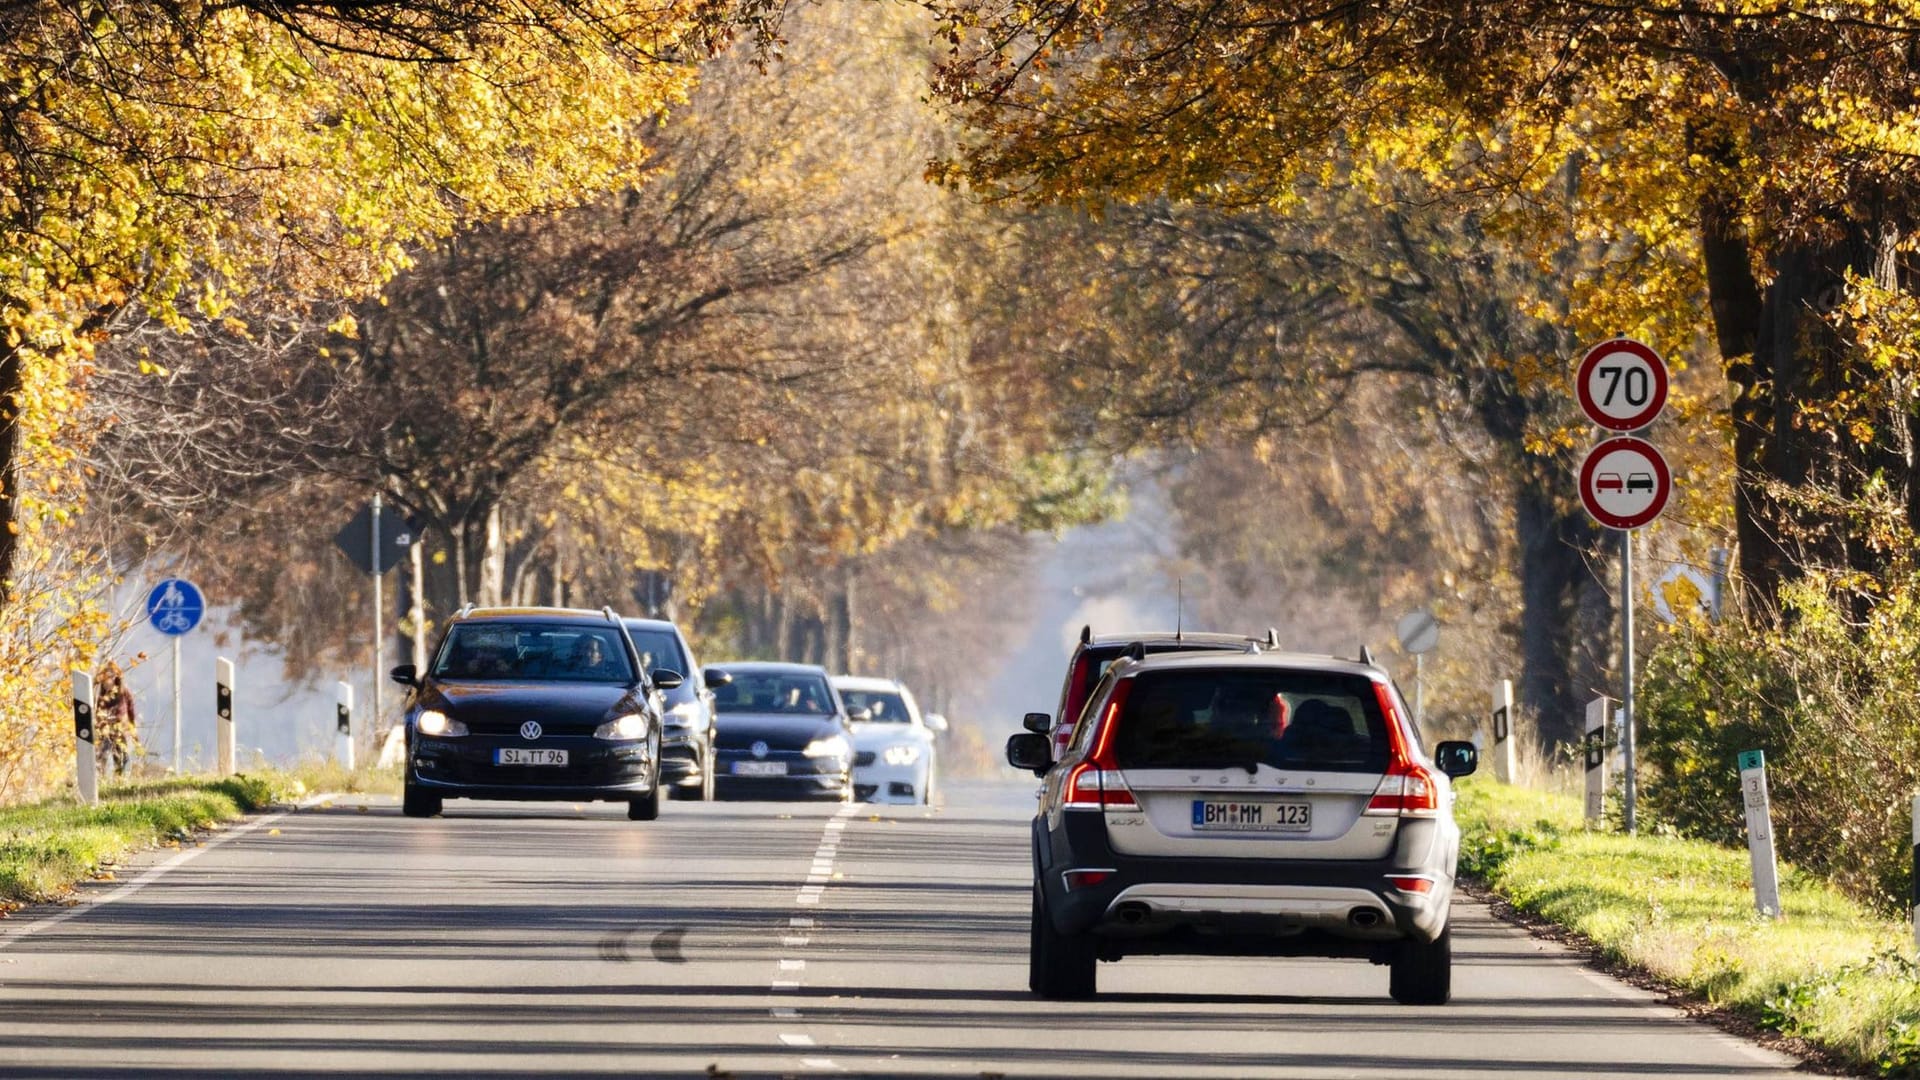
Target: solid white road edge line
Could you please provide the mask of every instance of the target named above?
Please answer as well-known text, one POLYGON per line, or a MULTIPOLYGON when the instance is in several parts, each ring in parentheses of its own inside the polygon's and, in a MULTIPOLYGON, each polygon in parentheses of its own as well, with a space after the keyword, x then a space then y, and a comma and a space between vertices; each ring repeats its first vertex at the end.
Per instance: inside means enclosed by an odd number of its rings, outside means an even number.
POLYGON ((224 844, 282 819, 298 811, 341 796, 336 793, 321 793, 302 800, 291 808, 260 817, 220 832, 199 846, 183 849, 121 886, 91 899, 83 895, 79 903, 56 914, 28 921, 0 932, 0 951, 27 937, 66 922, 111 903, 130 897, 174 869, 224 844))

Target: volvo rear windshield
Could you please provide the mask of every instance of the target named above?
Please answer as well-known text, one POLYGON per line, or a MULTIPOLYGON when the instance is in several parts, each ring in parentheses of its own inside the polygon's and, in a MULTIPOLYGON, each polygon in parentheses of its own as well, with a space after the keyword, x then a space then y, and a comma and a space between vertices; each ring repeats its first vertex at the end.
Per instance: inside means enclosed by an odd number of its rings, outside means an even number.
POLYGON ((1271 767, 1290 770, 1383 773, 1389 762, 1391 741, 1372 681, 1364 676, 1269 669, 1200 670, 1145 672, 1135 676, 1113 736, 1113 754, 1120 769, 1271 767))
POLYGON ((632 683, 634 675, 625 643, 615 628, 596 624, 581 626, 547 623, 516 623, 492 620, 458 623, 451 628, 432 672, 435 678, 458 680, 521 680, 632 683))

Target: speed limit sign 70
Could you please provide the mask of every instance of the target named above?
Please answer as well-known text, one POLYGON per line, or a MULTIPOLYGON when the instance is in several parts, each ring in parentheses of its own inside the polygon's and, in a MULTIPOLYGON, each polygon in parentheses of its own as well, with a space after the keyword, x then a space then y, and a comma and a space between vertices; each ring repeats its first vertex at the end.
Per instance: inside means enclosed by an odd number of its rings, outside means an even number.
POLYGON ((1663 410, 1668 394, 1668 373, 1664 360, 1650 347, 1633 339, 1620 338, 1600 343, 1585 354, 1576 373, 1575 386, 1581 407, 1594 424, 1613 431, 1631 432, 1648 426, 1663 410))

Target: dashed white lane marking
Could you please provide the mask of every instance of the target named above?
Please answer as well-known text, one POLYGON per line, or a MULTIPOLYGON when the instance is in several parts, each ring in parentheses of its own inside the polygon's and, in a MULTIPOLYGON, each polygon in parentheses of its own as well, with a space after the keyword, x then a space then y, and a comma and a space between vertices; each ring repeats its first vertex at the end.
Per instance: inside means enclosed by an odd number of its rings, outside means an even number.
POLYGON ((56 914, 22 923, 0 932, 0 951, 29 936, 62 924, 114 902, 127 899, 173 870, 211 850, 281 820, 294 812, 340 797, 332 792, 311 796, 295 804, 294 809, 280 811, 251 821, 213 836, 201 846, 185 848, 142 873, 124 885, 56 914))
MULTIPOLYGON (((833 875, 833 865, 848 819, 857 808, 849 804, 839 809, 825 825, 821 840, 810 862, 807 875, 795 898, 796 905, 805 907, 818 906, 833 875)), ((772 979, 771 986, 775 993, 797 991, 802 983, 796 976, 806 970, 806 960, 783 955, 777 962, 779 977, 772 979)), ((795 915, 789 919, 789 933, 782 935, 782 950, 799 950, 808 945, 815 921, 811 916, 795 915)), ((788 1047, 809 1047, 815 1045, 812 1037, 803 1033, 783 1032, 778 1035, 779 1042, 788 1047)), ((774 1020, 793 1021, 802 1019, 801 1011, 789 1005, 770 1008, 770 1015, 774 1020)), ((815 1070, 841 1070, 838 1065, 826 1058, 802 1058, 802 1067, 815 1070)))
POLYGON ((802 1066, 810 1069, 823 1070, 842 1070, 832 1059, 813 1057, 801 1058, 802 1066))

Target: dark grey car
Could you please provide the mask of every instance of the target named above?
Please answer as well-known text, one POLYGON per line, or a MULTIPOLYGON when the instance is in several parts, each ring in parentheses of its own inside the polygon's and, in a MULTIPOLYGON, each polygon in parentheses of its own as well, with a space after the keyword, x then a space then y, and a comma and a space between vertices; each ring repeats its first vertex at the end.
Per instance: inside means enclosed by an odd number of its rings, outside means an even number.
POLYGON ((852 793, 852 735, 847 713, 824 668, 790 663, 744 662, 710 666, 705 674, 714 691, 717 726, 717 791, 721 798, 807 799, 850 800, 852 793))
POLYGON ((684 681, 678 686, 662 692, 663 717, 660 769, 662 787, 676 798, 715 799, 715 757, 713 697, 688 641, 676 624, 666 620, 627 618, 623 622, 646 669, 664 668, 682 673, 684 681))

